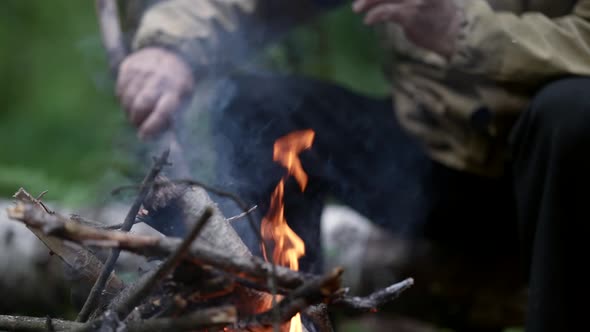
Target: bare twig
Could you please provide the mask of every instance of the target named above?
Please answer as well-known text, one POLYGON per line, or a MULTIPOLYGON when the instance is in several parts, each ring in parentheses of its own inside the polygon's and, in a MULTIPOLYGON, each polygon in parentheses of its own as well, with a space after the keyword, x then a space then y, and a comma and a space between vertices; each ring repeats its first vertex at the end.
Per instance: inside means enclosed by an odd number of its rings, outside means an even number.
MULTIPOLYGON (((246 216, 250 227, 257 238, 257 240, 265 252, 266 244, 262 238, 260 229, 258 228, 254 219, 250 213, 252 209, 236 194, 223 190, 194 179, 181 179, 179 180, 175 180, 160 182, 156 183, 156 186, 165 186, 171 183, 176 184, 184 184, 184 185, 201 187, 205 190, 218 196, 229 198, 242 210, 244 215, 246 216)), ((270 292, 272 296, 272 307, 275 308, 277 303, 276 297, 278 293, 278 286, 276 276, 277 272, 272 255, 269 255, 271 269, 266 272, 270 275, 266 278, 270 292)), ((128 186, 124 186, 114 189, 111 194, 115 195, 124 190, 137 188, 137 186, 132 185, 128 186)), ((279 313, 275 311, 275 317, 278 322, 279 319, 279 313)), ((274 328, 275 332, 278 331, 278 324, 275 324, 274 328)))
MULTIPOLYGON (((0 315, 0 330, 5 331, 47 331, 47 318, 41 317, 14 316, 8 315, 0 315)), ((61 331, 70 330, 82 326, 82 323, 75 322, 57 319, 52 319, 52 325, 56 331, 61 331)))
MULTIPOLYGON (((302 311, 309 306, 323 301, 337 294, 341 286, 341 276, 343 272, 341 268, 337 268, 327 274, 318 278, 313 278, 309 280, 296 289, 280 302, 278 304, 276 309, 279 313, 279 317, 280 322, 285 322, 293 317, 297 313, 302 311)), ((271 326, 275 323, 274 310, 270 310, 250 317, 243 320, 238 324, 243 328, 247 327, 266 326, 271 326)))
POLYGON ((246 216, 251 213, 258 208, 258 205, 255 205, 246 211, 234 216, 226 218, 227 221, 230 222, 237 220, 246 216))
POLYGON ((129 332, 156 332, 167 331, 171 332, 180 331, 193 331, 197 329, 208 327, 223 326, 233 324, 237 321, 237 312, 234 306, 224 306, 226 307, 213 308, 201 310, 184 316, 173 318, 161 318, 148 320, 141 322, 131 322, 127 323, 129 332))
MULTIPOLYGON (((72 270, 77 271, 77 274, 81 276, 84 283, 87 283, 89 288, 94 284, 103 267, 103 263, 91 252, 85 248, 80 246, 67 243, 60 239, 53 236, 47 235, 47 230, 28 226, 29 230, 36 236, 56 255, 72 270)), ((13 196, 17 201, 31 204, 31 208, 36 210, 41 214, 55 214, 52 211, 21 187, 13 196)), ((114 274, 112 274, 106 285, 108 295, 115 294, 123 288, 123 282, 114 274)), ((65 220, 64 223, 76 223, 73 221, 65 220)))
POLYGON ((192 244, 211 217, 213 213, 212 208, 207 208, 201 217, 188 235, 175 250, 166 261, 159 266, 153 275, 138 287, 136 291, 130 294, 126 301, 122 301, 114 310, 122 320, 131 312, 134 307, 140 303, 142 299, 146 297, 156 284, 172 271, 186 255, 192 244))
MULTIPOLYGON (((57 214, 48 214, 38 209, 29 203, 18 202, 16 206, 9 208, 7 212, 10 218, 22 221, 29 227, 43 230, 55 236, 82 244, 108 248, 117 248, 129 251, 148 257, 158 256, 163 257, 169 256, 180 244, 182 240, 177 238, 167 237, 148 236, 94 228, 76 223, 67 223, 67 218, 57 214)), ((226 272, 253 282, 268 282, 271 264, 257 257, 251 256, 239 256, 213 248, 211 245, 199 242, 195 242, 191 247, 186 258, 198 263, 209 265, 226 272)), ((310 275, 276 265, 276 272, 277 286, 287 289, 295 289, 309 279, 310 275)))
POLYGON ((348 309, 357 312, 365 312, 372 311, 396 299, 403 292, 409 288, 414 284, 413 278, 407 278, 407 279, 377 291, 365 297, 359 297, 343 296, 334 300, 331 304, 338 307, 348 309))
MULTIPOLYGON (((97 221, 90 220, 78 215, 74 214, 70 215, 71 220, 93 227, 100 229, 104 229, 115 230, 121 229, 123 225, 123 223, 116 224, 110 225, 106 225, 97 221)), ((143 218, 138 215, 134 221, 134 225, 140 223, 144 222, 143 218)))
MULTIPOLYGON (((181 179, 178 180, 155 181, 154 186, 155 187, 167 186, 171 184, 181 184, 189 186, 195 186, 203 188, 208 192, 212 193, 218 196, 228 198, 234 202, 242 212, 241 214, 230 218, 226 218, 228 221, 244 217, 247 217, 251 228, 257 236, 257 240, 264 246, 260 233, 260 229, 256 225, 256 223, 251 214, 259 206, 255 205, 251 207, 237 195, 233 193, 215 187, 200 181, 192 179, 181 179)), ((117 195, 126 190, 136 190, 141 186, 137 185, 126 185, 124 186, 120 186, 111 191, 111 195, 117 195)))
MULTIPOLYGON (((266 250, 266 244, 262 237, 260 229, 256 225, 256 223, 249 211, 248 205, 237 195, 230 192, 224 191, 206 184, 202 182, 191 179, 182 179, 173 181, 174 183, 178 183, 196 186, 200 187, 214 194, 231 199, 246 215, 250 227, 256 236, 259 243, 264 253, 266 250)), ((277 278, 277 267, 274 261, 273 255, 269 255, 270 266, 270 270, 267 270, 267 283, 271 292, 272 300, 272 311, 274 319, 273 330, 275 332, 279 332, 280 328, 279 324, 280 322, 280 313, 278 309, 277 302, 278 285, 277 278)))
MULTIPOLYGON (((109 277, 113 271, 115 264, 118 259, 120 252, 120 248, 113 248, 104 265, 102 270, 82 308, 75 321, 82 322, 86 321, 91 313, 96 307, 99 301, 102 292, 109 277)), ((122 231, 126 232, 130 230, 134 223, 142 204, 152 187, 154 180, 168 162, 169 151, 165 150, 162 154, 155 162, 153 167, 144 179, 141 185, 138 196, 129 210, 121 228, 122 231)))
POLYGON ((334 327, 333 329, 332 323, 329 316, 328 307, 326 303, 319 303, 321 304, 314 305, 307 308, 304 312, 306 316, 310 318, 319 332, 334 332, 334 327))
POLYGON ((107 56, 112 73, 116 75, 119 66, 127 54, 127 48, 124 41, 121 28, 116 0, 96 0, 96 8, 103 44, 107 52, 107 56))
MULTIPOLYGON (((201 310, 184 316, 173 318, 160 318, 137 321, 131 321, 126 323, 126 331, 132 332, 171 331, 190 331, 201 328, 230 325, 235 323, 237 318, 237 312, 233 306, 223 306, 225 307, 212 308, 201 310)), ((13 331, 47 331, 46 327, 46 318, 37 317, 15 316, 0 315, 0 330, 13 331)), ((53 319, 52 323, 56 331, 94 331, 102 323, 96 320, 93 325, 89 326, 79 322, 53 319)))

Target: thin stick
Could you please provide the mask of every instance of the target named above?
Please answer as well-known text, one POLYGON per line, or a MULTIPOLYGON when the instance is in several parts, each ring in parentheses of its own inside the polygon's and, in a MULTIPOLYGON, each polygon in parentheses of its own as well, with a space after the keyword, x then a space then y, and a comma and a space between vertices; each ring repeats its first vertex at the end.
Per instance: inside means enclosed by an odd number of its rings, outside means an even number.
MULTIPOLYGON (((14 316, 10 315, 0 315, 0 330, 5 331, 47 331, 47 318, 41 317, 14 316)), ((56 331, 63 331, 81 327, 82 323, 75 322, 58 319, 52 319, 52 325, 56 331)))
MULTIPOLYGON (((180 180, 159 181, 155 182, 155 187, 171 184, 183 184, 189 186, 195 186, 200 187, 213 194, 231 199, 238 207, 243 212, 237 216, 225 219, 227 220, 231 220, 246 216, 250 226, 257 236, 257 240, 263 244, 263 241, 260 234, 260 230, 256 225, 256 223, 251 214, 258 206, 251 207, 242 200, 238 195, 215 187, 197 180, 189 179, 178 179, 180 180)), ((111 191, 111 195, 117 195, 126 190, 135 190, 140 187, 137 185, 126 185, 124 186, 119 186, 111 191)))
POLYGON ((275 311, 279 312, 279 322, 285 322, 292 318, 297 313, 302 311, 311 305, 319 303, 323 300, 334 296, 339 292, 341 285, 341 276, 343 271, 341 268, 337 268, 322 277, 310 279, 296 289, 278 304, 276 309, 274 308, 262 313, 250 317, 245 319, 239 323, 240 327, 272 326, 276 320, 275 315, 275 311))
POLYGON ((115 76, 118 71, 118 68, 120 64, 127 55, 127 48, 123 41, 122 29, 121 29, 117 4, 115 0, 96 0, 96 9, 99 22, 99 26, 103 43, 106 50, 110 69, 115 76))
MULTIPOLYGON (((221 307, 204 309, 184 316, 173 318, 160 318, 128 322, 126 324, 126 331, 132 332, 171 331, 192 331, 196 329, 210 327, 230 325, 235 323, 237 319, 237 312, 234 306, 225 306, 221 307)), ((0 330, 9 331, 47 331, 46 318, 37 317, 17 316, 0 315, 0 330)), ((97 330, 100 325, 101 321, 95 321, 93 325, 86 327, 84 323, 57 319, 53 319, 52 322, 56 331, 92 331, 97 330)))
POLYGON ((379 290, 365 297, 359 297, 343 296, 336 299, 331 303, 333 306, 358 312, 367 312, 372 311, 396 299, 403 292, 411 287, 414 283, 413 278, 407 278, 407 279, 379 290))
MULTIPOLYGON (((74 246, 65 242, 61 239, 52 236, 48 236, 46 231, 29 226, 29 230, 37 237, 58 257, 71 269, 75 270, 82 278, 81 282, 90 287, 95 283, 103 267, 103 263, 90 251, 82 246, 74 246)), ((29 203, 42 214, 55 214, 49 208, 22 188, 20 188, 13 196, 17 201, 29 203)), ((106 285, 106 294, 110 295, 119 292, 124 286, 123 282, 113 273, 106 285)), ((76 223, 70 219, 65 221, 67 223, 76 223)))
MULTIPOLYGON (((12 219, 19 220, 34 229, 39 229, 53 236, 81 244, 109 248, 118 248, 148 257, 167 257, 181 244, 182 240, 178 238, 140 235, 117 231, 98 229, 77 223, 67 222, 69 219, 58 214, 49 214, 26 202, 17 202, 16 206, 7 209, 8 216, 12 219)), ((190 248, 187 258, 196 263, 209 265, 233 275, 237 275, 252 282, 267 282, 270 277, 268 272, 272 269, 271 264, 258 257, 252 256, 238 256, 218 250, 205 243, 195 242, 190 248)), ((280 266, 276 266, 276 277, 278 286, 287 289, 295 289, 310 279, 310 275, 280 266)))
POLYGON ((307 308, 304 313, 315 325, 319 332, 334 332, 334 327, 333 329, 332 323, 329 316, 328 307, 325 303, 319 303, 321 304, 314 305, 307 308))
MULTIPOLYGON (((81 310, 76 319, 77 322, 85 322, 98 304, 102 292, 110 275, 112 273, 120 253, 120 248, 114 248, 104 264, 103 268, 81 310)), ((155 162, 152 168, 143 180, 137 197, 130 209, 121 227, 121 231, 128 232, 135 222, 136 217, 147 195, 151 189, 154 181, 156 177, 167 163, 169 150, 165 150, 162 154, 155 162)))
POLYGON ((231 222, 237 220, 246 216, 251 213, 258 208, 258 205, 255 205, 246 211, 234 216, 226 218, 226 221, 231 222))
POLYGON ((137 305, 149 294, 156 284, 170 273, 180 262, 186 255, 192 244, 199 235, 213 214, 213 210, 209 207, 208 207, 188 235, 164 263, 159 266, 154 274, 148 279, 134 292, 127 297, 126 301, 122 301, 114 308, 115 312, 119 315, 120 319, 124 319, 133 309, 137 305))
MULTIPOLYGON (((181 184, 200 187, 209 192, 219 196, 229 198, 242 210, 244 215, 246 216, 250 227, 253 231, 264 252, 266 249, 266 244, 262 238, 260 229, 256 225, 256 223, 251 214, 251 209, 238 195, 212 186, 197 180, 191 179, 178 179, 162 183, 165 184, 172 183, 177 184, 181 184)), ((272 255, 269 255, 269 260, 271 264, 271 268, 268 272, 269 274, 269 278, 267 278, 268 288, 272 296, 272 307, 277 308, 277 302, 276 297, 278 293, 276 276, 277 272, 275 263, 272 255)), ((122 186, 115 189, 111 192, 114 196, 123 190, 138 188, 137 186, 132 185, 128 186, 122 186)), ((280 312, 275 312, 275 317, 278 322, 279 319, 280 312)), ((278 323, 273 327, 276 332, 278 332, 279 328, 278 323)), ((161 184, 157 183, 156 186, 161 184)))
MULTIPOLYGON (((115 230, 121 229, 123 227, 123 223, 116 224, 110 225, 106 225, 102 223, 84 218, 84 217, 75 214, 71 214, 73 215, 70 215, 70 220, 74 221, 93 227, 100 229, 115 230)), ((134 225, 140 223, 144 222, 143 218, 139 216, 137 216, 134 222, 134 225)))
MULTIPOLYGON (((230 198, 246 215, 250 227, 255 234, 263 252, 266 252, 266 245, 261 235, 261 231, 257 226, 252 216, 248 211, 248 206, 240 197, 233 193, 224 191, 201 182, 191 179, 182 179, 180 180, 173 181, 173 183, 181 183, 189 185, 195 185, 219 196, 230 198)), ((272 298, 273 318, 274 316, 273 332, 280 332, 280 313, 277 304, 277 273, 273 255, 269 255, 269 261, 271 264, 271 268, 268 272, 269 278, 267 279, 268 285, 271 291, 272 298)))

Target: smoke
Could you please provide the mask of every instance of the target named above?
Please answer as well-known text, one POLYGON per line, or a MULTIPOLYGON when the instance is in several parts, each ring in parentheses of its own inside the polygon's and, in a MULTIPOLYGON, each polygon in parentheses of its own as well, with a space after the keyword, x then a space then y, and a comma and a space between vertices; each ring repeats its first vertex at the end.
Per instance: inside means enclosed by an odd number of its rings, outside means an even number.
MULTIPOLYGON (((275 140, 295 130, 313 129, 318 136, 311 151, 302 154, 303 165, 310 177, 309 188, 303 194, 292 181, 286 184, 286 221, 304 240, 308 249, 302 265, 302 269, 318 269, 321 265, 320 220, 323 207, 328 200, 336 200, 350 206, 376 223, 392 231, 410 236, 421 230, 432 202, 428 197, 428 174, 433 164, 415 141, 407 136, 397 124, 390 99, 376 99, 363 96, 330 83, 273 73, 250 64, 246 70, 229 74, 230 68, 214 68, 213 74, 226 73, 224 78, 208 77, 206 81, 201 80, 189 105, 176 121, 178 135, 193 177, 240 196, 250 206, 258 205, 254 218, 260 221, 268 208, 271 192, 284 173, 283 169, 272 161, 272 147, 275 140)), ((248 21, 239 26, 249 33, 219 34, 215 43, 202 47, 218 55, 217 61, 225 66, 231 63, 228 58, 243 59, 252 54, 252 45, 259 45, 266 34, 262 30, 272 30, 261 22, 248 21)), ((243 219, 234 221, 233 225, 253 252, 260 253, 257 237, 243 219)), ((227 217, 241 213, 234 203, 224 198, 214 197, 227 217)), ((284 30, 282 26, 274 30, 284 30)))
MULTIPOLYGON (((402 235, 412 236, 421 230, 431 203, 428 193, 428 176, 432 163, 415 141, 404 133, 397 124, 390 99, 374 99, 362 96, 332 84, 299 77, 288 77, 277 74, 258 73, 236 75, 202 85, 186 113, 181 115, 179 134, 194 177, 239 195, 249 205, 259 205, 254 218, 259 221, 267 210, 272 190, 284 173, 284 169, 272 161, 272 147, 276 139, 292 131, 311 128, 318 135, 311 151, 301 154, 303 165, 310 178, 308 189, 303 194, 292 180, 287 183, 285 197, 287 223, 306 241, 307 253, 302 262, 302 268, 319 270, 321 266, 320 219, 323 207, 331 199, 348 205, 381 226, 402 235)), ((235 227, 253 252, 259 253, 257 237, 243 220, 233 221, 235 227)), ((232 201, 215 197, 227 217, 241 213, 232 201)))

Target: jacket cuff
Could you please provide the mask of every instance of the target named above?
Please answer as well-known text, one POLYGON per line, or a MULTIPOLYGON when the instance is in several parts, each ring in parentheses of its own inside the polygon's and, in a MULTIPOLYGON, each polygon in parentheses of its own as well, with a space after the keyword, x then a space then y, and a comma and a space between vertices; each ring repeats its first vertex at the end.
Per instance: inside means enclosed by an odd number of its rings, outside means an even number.
POLYGON ((456 41, 455 50, 449 61, 449 66, 454 69, 475 74, 489 72, 495 68, 500 69, 502 56, 498 55, 498 44, 493 42, 498 36, 499 31, 497 26, 497 22, 494 11, 486 1, 482 0, 457 0, 458 5, 463 9, 463 18, 458 36, 456 41))
POLYGON ((175 53, 183 59, 190 67, 194 74, 202 75, 213 71, 212 65, 211 61, 205 58, 206 50, 206 38, 190 39, 185 39, 168 35, 162 31, 156 31, 146 37, 140 39, 136 39, 133 45, 133 50, 138 50, 149 47, 157 47, 166 49, 175 53))

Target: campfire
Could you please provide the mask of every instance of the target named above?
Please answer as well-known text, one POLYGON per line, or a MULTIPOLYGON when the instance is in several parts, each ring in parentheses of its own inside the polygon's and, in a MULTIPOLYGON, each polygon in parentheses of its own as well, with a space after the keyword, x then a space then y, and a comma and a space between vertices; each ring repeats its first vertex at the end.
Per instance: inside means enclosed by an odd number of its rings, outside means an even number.
MULTIPOLYGON (((275 142, 273 160, 287 169, 270 198, 270 207, 259 228, 251 213, 252 207, 233 194, 192 179, 171 179, 161 175, 164 168, 186 169, 174 137, 170 141, 170 148, 159 156, 141 184, 118 189, 137 189, 137 195, 122 223, 112 226, 77 216, 67 216, 52 210, 38 197, 33 196, 21 188, 14 196, 16 203, 7 212, 11 219, 24 223, 65 265, 76 270, 91 290, 75 321, 60 319, 19 316, 0 316, 0 330, 57 331, 65 330, 86 331, 265 331, 298 332, 307 330, 302 321, 303 316, 318 331, 332 331, 328 312, 373 312, 379 307, 393 300, 413 284, 413 279, 407 279, 364 297, 351 297, 341 283, 342 268, 337 268, 322 275, 314 275, 299 271, 299 259, 305 255, 305 243, 289 226, 284 216, 284 189, 286 180, 292 175, 303 192, 309 180, 297 155, 312 146, 315 133, 309 129, 286 134, 275 142), (263 258, 253 255, 209 196, 209 192, 232 199, 243 211, 242 215, 259 236, 263 258), (121 251, 126 251, 161 263, 144 272, 135 281, 125 284, 113 269, 121 251), (145 222, 155 226, 172 220, 179 222, 187 231, 184 238, 128 233, 134 224, 145 222), (106 259, 100 259, 99 252, 111 252, 106 259), (174 163, 169 163, 169 153, 175 154, 174 163)), ((102 35, 111 67, 114 73, 126 52, 122 41, 116 3, 112 0, 97 0, 102 35)))
POLYGON ((68 265, 76 267, 90 285, 94 285, 76 321, 29 317, 0 316, 0 329, 104 331, 126 329, 130 331, 194 331, 306 331, 301 318, 304 314, 318 331, 332 331, 328 311, 370 312, 395 298, 414 283, 411 278, 364 297, 349 296, 341 284, 342 269, 338 268, 323 275, 312 275, 298 271, 298 261, 306 252, 302 239, 288 226, 284 216, 283 194, 286 179, 292 175, 303 191, 308 180, 297 154, 312 146, 314 131, 306 130, 291 133, 275 141, 273 159, 287 169, 272 195, 270 207, 259 229, 264 258, 253 256, 208 195, 207 190, 235 199, 252 225, 256 227, 247 205, 234 195, 190 179, 174 180, 163 177, 160 173, 169 164, 167 150, 158 158, 141 185, 128 187, 138 189, 138 194, 122 224, 108 227, 79 216, 66 216, 51 210, 44 202, 21 189, 15 195, 16 205, 8 210, 9 217, 23 223, 58 257, 68 265), (123 283, 113 270, 121 249, 162 263, 129 284, 123 283), (127 233, 134 224, 148 219, 153 223, 170 218, 179 218, 189 231, 184 239, 162 236, 150 236, 127 233), (106 261, 100 260, 96 253, 106 249, 112 250, 106 261))
MULTIPOLYGON (((273 160, 279 163, 287 169, 287 175, 280 180, 273 193, 271 199, 270 208, 267 215, 262 221, 261 232, 264 240, 272 240, 274 245, 273 256, 274 261, 282 266, 286 266, 295 271, 299 270, 299 265, 298 261, 305 253, 305 245, 303 241, 288 225, 284 215, 284 188, 286 179, 289 175, 293 175, 303 192, 307 184, 308 178, 297 155, 302 151, 311 147, 315 134, 312 130, 294 132, 279 139, 275 142, 273 152, 273 160)), ((298 313, 291 319, 289 332, 302 332, 302 324, 300 314, 298 313)), ((266 251, 266 246, 263 246, 263 255, 268 262, 268 257, 266 251)))

